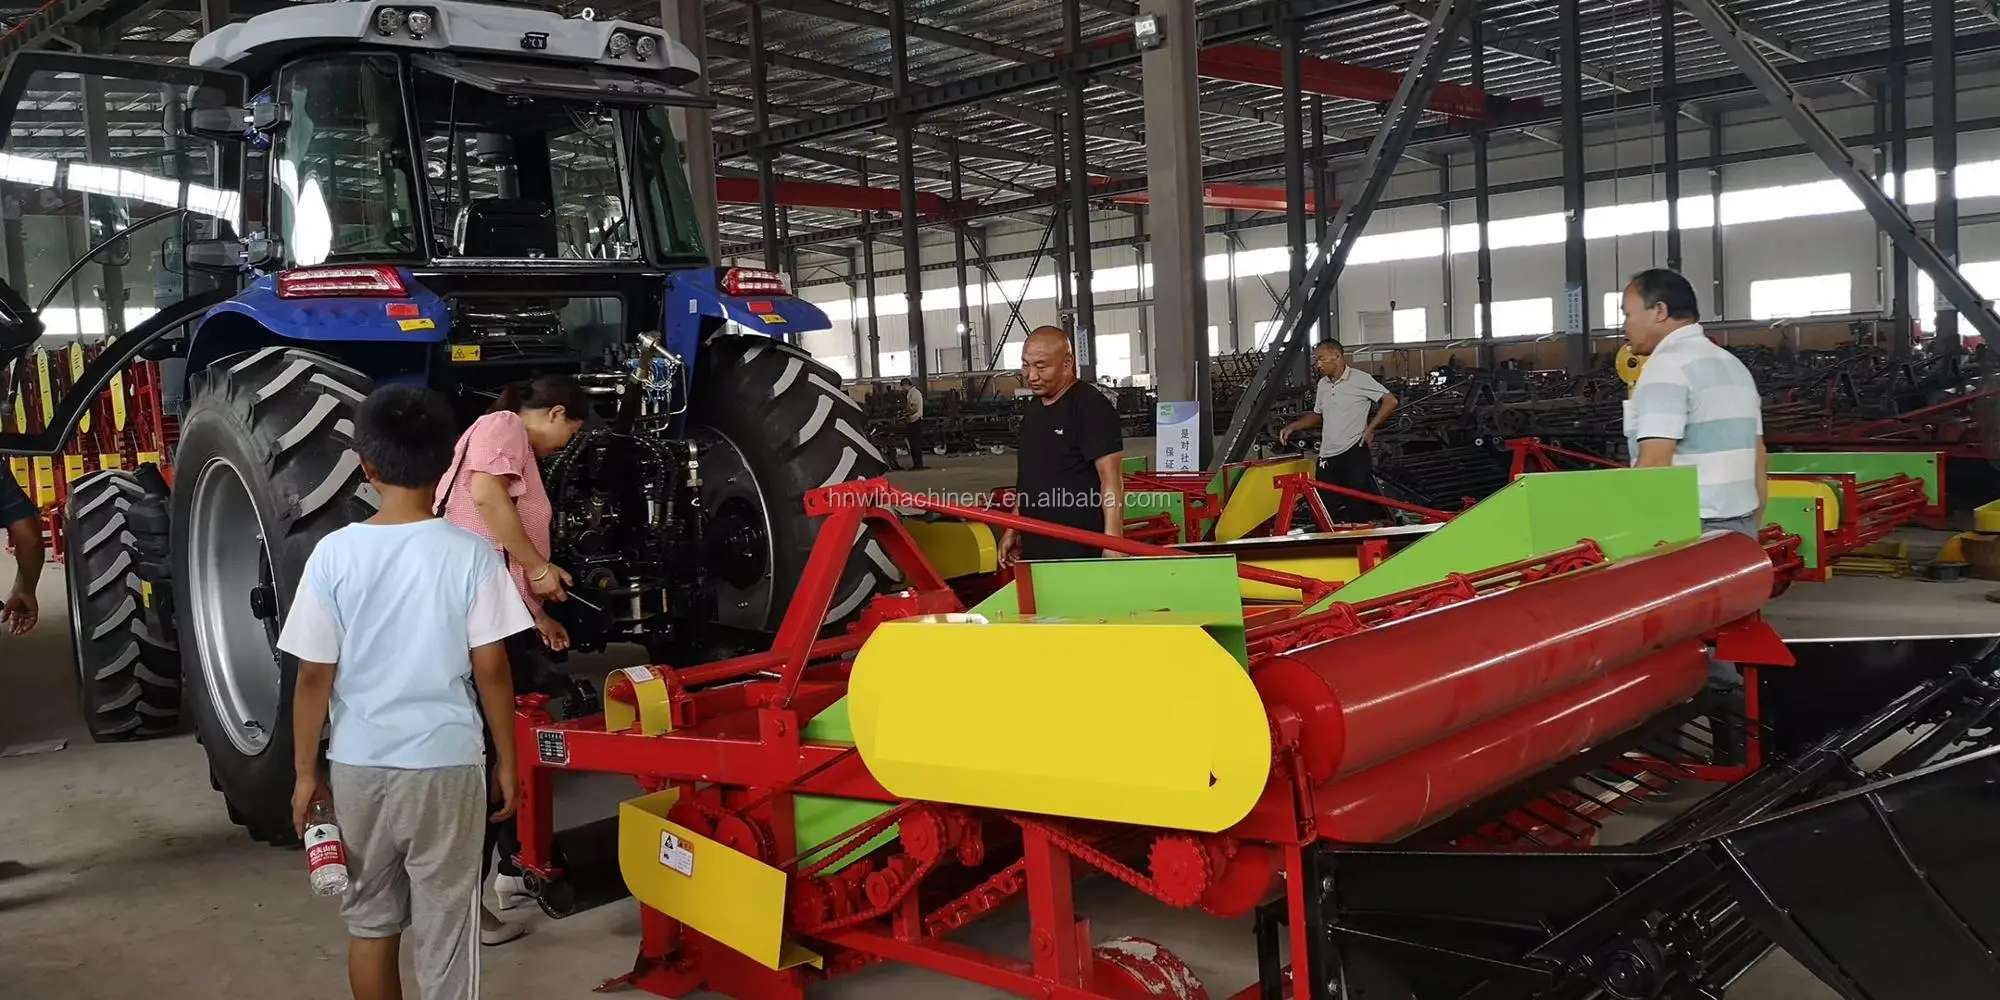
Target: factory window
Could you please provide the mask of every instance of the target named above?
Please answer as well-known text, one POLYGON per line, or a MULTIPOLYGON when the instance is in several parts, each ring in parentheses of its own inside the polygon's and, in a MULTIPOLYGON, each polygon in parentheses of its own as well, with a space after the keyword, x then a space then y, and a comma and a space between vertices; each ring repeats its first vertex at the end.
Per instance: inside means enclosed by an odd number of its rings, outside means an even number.
POLYGON ((1097 375, 1101 377, 1127 378, 1132 374, 1131 351, 1132 338, 1129 333, 1097 335, 1094 340, 1096 354, 1095 363, 1097 375))
POLYGON ((1022 358, 1024 345, 1022 341, 1017 340, 1003 345, 1001 352, 1001 361, 999 366, 1000 370, 1019 370, 1022 366, 1022 358))
POLYGON ((1847 273, 1832 274, 1754 281, 1750 284, 1750 306, 1751 318, 1760 320, 1781 319, 1805 316, 1843 314, 1852 311, 1852 276, 1847 273))
POLYGON ((841 375, 843 379, 853 379, 857 377, 854 360, 851 355, 818 356, 819 360, 841 375))
MULTIPOLYGON (((1553 298, 1544 297, 1531 299, 1495 301, 1492 305, 1495 338, 1535 336, 1552 332, 1554 328, 1553 298)), ((1474 335, 1483 335, 1483 317, 1475 301, 1472 305, 1474 335)))
POLYGON ((1219 327, 1211 324, 1207 329, 1207 340, 1209 355, 1213 357, 1221 355, 1223 352, 1219 327))
POLYGON ((1615 329, 1622 328, 1624 319, 1623 306, 1623 290, 1604 293, 1602 318, 1599 329, 1615 329))
MULTIPOLYGON (((1421 306, 1394 310, 1392 317, 1392 333, 1394 342, 1399 343, 1421 342, 1427 339, 1427 310, 1421 306)), ((1496 327, 1501 324, 1496 316, 1496 327)))
POLYGON ((879 370, 877 374, 882 377, 897 377, 908 376, 911 371, 909 350, 885 352, 881 355, 879 370))
MULTIPOLYGON (((1963 262, 1958 269, 1968 282, 1992 305, 2000 295, 2000 261, 1963 262)), ((1936 327, 1936 314, 1939 303, 1934 282, 1927 273, 1918 270, 1913 306, 1922 327, 1928 331, 1936 327)))

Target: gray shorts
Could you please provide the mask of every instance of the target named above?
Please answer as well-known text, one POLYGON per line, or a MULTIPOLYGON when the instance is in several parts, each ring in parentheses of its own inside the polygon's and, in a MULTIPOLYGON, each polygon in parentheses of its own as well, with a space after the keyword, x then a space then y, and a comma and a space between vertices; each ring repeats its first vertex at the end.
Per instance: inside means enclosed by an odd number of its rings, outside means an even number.
POLYGON ((346 850, 351 883, 340 912, 353 938, 386 938, 413 931, 413 959, 422 1000, 473 1000, 477 997, 481 868, 488 799, 484 767, 468 766, 413 770, 348 766, 331 764, 331 791, 346 850))

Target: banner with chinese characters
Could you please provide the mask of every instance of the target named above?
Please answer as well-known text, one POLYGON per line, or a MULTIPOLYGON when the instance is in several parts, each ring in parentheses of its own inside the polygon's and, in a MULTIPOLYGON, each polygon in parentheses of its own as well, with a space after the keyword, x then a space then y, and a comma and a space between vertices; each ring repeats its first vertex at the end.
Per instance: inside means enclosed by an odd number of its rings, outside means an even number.
POLYGON ((1163 401, 1156 404, 1156 457, 1155 468, 1161 471, 1193 471, 1200 468, 1199 426, 1200 420, 1199 403, 1190 401, 1171 402, 1163 401))

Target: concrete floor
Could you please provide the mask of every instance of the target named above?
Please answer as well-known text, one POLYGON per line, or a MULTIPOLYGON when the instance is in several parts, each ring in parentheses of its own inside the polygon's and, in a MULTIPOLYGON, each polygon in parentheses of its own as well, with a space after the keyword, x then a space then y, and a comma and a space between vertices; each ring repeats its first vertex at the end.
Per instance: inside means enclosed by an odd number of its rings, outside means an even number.
MULTIPOLYGON (((332 1000, 345 996, 344 939, 333 905, 308 895, 301 854, 254 845, 228 822, 191 736, 121 747, 90 744, 76 707, 61 568, 50 568, 42 585, 42 627, 25 638, 0 637, 0 748, 67 738, 61 751, 0 760, 0 997, 128 1000, 138 987, 148 1000, 214 1000, 219 997, 285 997, 289 1000, 332 1000)), ((484 955, 485 996, 491 1000, 583 1000, 600 981, 628 969, 638 940, 635 913, 624 903, 558 922, 531 915, 533 934, 484 955)), ((1250 928, 1164 908, 1103 880, 1082 887, 1079 899, 1099 938, 1130 933, 1155 938, 1183 956, 1220 1000, 1255 979, 1250 928)), ((1003 994, 907 969, 883 969, 833 983, 814 994, 826 998, 875 998, 898 992, 931 1000, 971 1000, 1003 994)), ((1988 585, 1858 581, 1832 588, 1798 588, 1784 602, 1836 600, 1835 604, 1936 606, 1941 587, 1982 593, 1988 585)), ((936 460, 939 469, 896 477, 912 489, 979 490, 1012 480, 1012 456, 936 460)), ((1731 994, 1739 1000, 1833 1000, 1834 995, 1780 954, 1752 971, 1731 994)), ((1023 920, 1011 913, 971 929, 968 944, 1020 953, 1023 920)), ((12 580, 13 566, 0 554, 0 581, 12 580)))

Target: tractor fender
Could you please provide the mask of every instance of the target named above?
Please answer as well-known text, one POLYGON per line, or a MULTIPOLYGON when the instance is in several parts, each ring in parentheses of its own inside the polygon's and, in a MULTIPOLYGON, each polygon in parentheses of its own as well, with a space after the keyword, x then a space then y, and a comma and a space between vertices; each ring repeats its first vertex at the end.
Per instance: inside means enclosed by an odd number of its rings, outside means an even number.
POLYGON ((738 296, 727 294, 718 283, 718 268, 701 268, 670 273, 666 280, 663 297, 662 332, 669 350, 693 367, 701 344, 728 321, 748 330, 762 333, 782 341, 795 342, 802 333, 830 329, 830 320, 817 305, 792 295, 738 296))
POLYGON ((255 279, 236 296, 216 306, 199 321, 186 346, 189 378, 217 359, 272 344, 319 345, 318 349, 339 357, 350 353, 336 349, 339 344, 398 344, 428 348, 448 338, 450 314, 442 298, 416 282, 407 270, 400 270, 407 293, 404 297, 336 297, 289 299, 278 297, 275 276, 267 275, 255 279))

